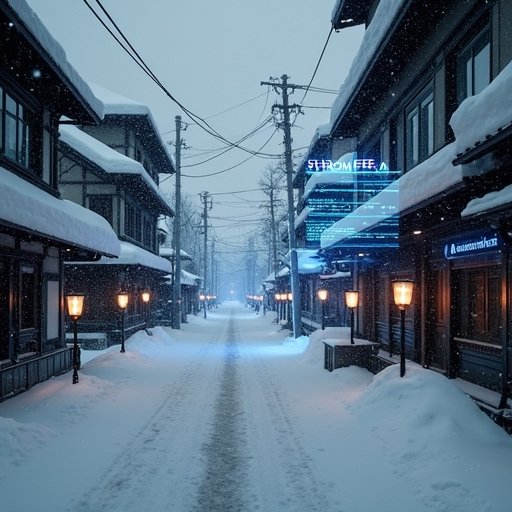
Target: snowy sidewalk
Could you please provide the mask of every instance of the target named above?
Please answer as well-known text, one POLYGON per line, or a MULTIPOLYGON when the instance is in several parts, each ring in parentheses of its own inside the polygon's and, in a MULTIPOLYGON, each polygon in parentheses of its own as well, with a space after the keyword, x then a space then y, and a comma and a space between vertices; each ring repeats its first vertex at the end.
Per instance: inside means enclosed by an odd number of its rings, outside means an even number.
POLYGON ((179 331, 155 328, 151 337, 141 331, 128 340, 125 355, 115 346, 82 365, 79 384, 71 385, 71 374, 60 376, 0 404, 0 494, 2 507, 30 512, 126 512, 148 510, 155 512, 279 511, 366 512, 373 510, 400 512, 509 512, 512 477, 512 439, 481 413, 476 406, 447 379, 409 363, 406 376, 400 380, 397 367, 391 367, 376 376, 353 366, 330 373, 323 370, 323 344, 308 343, 308 338, 285 340, 285 333, 272 323, 272 314, 262 317, 236 303, 227 303, 204 319, 195 317, 179 331))

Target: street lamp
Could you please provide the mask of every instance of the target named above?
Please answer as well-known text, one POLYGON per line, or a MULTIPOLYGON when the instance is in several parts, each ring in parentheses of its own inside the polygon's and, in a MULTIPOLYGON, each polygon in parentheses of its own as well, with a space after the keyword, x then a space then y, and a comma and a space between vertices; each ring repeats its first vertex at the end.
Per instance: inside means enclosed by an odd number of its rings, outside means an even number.
POLYGON ((142 300, 144 304, 145 322, 145 330, 147 330, 148 324, 148 318, 149 304, 151 297, 151 296, 150 292, 146 290, 146 291, 142 292, 142 300))
POLYGON ((358 308, 359 296, 359 291, 353 290, 345 290, 344 294, 345 298, 345 302, 346 306, 350 309, 351 317, 351 325, 350 338, 351 344, 354 344, 354 311, 357 306, 358 308))
POLYGON ((405 312, 407 307, 411 304, 414 282, 411 280, 398 280, 392 282, 394 302, 400 311, 401 319, 400 351, 400 377, 405 376, 405 312))
POLYGON ((121 348, 120 352, 123 353, 125 352, 125 312, 128 306, 129 298, 128 294, 124 292, 120 292, 117 296, 117 303, 121 311, 121 348))
POLYGON ((78 370, 80 366, 80 351, 78 344, 77 322, 83 312, 84 296, 83 294, 70 294, 66 296, 67 312, 73 322, 73 332, 74 336, 73 353, 73 376, 72 380, 73 384, 79 383, 78 370))
POLYGON ((320 289, 316 292, 318 297, 321 302, 321 329, 325 331, 325 303, 328 297, 328 291, 325 289, 320 289))

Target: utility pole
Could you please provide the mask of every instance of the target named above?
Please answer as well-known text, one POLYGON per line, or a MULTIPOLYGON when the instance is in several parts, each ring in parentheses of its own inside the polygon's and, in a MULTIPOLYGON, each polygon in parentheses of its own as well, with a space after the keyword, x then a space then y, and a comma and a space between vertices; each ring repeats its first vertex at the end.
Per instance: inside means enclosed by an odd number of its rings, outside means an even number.
POLYGON ((175 215, 173 228, 174 252, 174 270, 175 268, 173 295, 173 303, 171 323, 173 329, 180 329, 181 319, 181 227, 181 148, 182 144, 181 135, 181 116, 177 115, 175 118, 176 132, 175 163, 176 171, 175 194, 175 215))
POLYGON ((204 280, 203 283, 203 290, 204 298, 203 302, 204 318, 207 319, 206 306, 206 297, 208 289, 207 275, 208 267, 207 241, 208 239, 207 231, 208 229, 208 206, 212 209, 211 197, 208 192, 203 192, 199 195, 203 204, 203 224, 204 246, 203 269, 204 280))
POLYGON ((285 157, 285 164, 287 183, 288 220, 289 249, 291 262, 290 271, 290 275, 292 298, 292 315, 293 337, 296 338, 301 335, 301 307, 300 286, 298 270, 297 246, 294 222, 293 172, 292 151, 291 142, 292 144, 290 120, 290 109, 301 109, 298 105, 289 105, 288 90, 305 89, 308 87, 288 83, 288 77, 285 73, 281 78, 282 82, 261 82, 261 85, 265 85, 272 86, 275 90, 280 89, 283 101, 282 105, 277 104, 273 106, 273 109, 280 109, 283 113, 283 123, 280 123, 284 133, 285 157))

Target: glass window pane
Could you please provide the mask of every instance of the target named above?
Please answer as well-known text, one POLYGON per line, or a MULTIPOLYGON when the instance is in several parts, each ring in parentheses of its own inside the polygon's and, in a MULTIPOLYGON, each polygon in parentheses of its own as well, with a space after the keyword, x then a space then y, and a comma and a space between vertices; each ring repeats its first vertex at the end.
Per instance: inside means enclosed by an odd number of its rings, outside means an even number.
POLYGON ((477 94, 483 90, 490 82, 490 44, 488 43, 475 55, 474 64, 474 94, 477 94))
POLYGON ((16 159, 16 120, 10 115, 6 115, 5 124, 5 131, 6 129, 5 137, 5 155, 10 158, 14 160, 16 159))
POLYGON ((17 112, 16 107, 17 105, 14 99, 8 95, 6 95, 6 110, 15 116, 16 116, 17 112))

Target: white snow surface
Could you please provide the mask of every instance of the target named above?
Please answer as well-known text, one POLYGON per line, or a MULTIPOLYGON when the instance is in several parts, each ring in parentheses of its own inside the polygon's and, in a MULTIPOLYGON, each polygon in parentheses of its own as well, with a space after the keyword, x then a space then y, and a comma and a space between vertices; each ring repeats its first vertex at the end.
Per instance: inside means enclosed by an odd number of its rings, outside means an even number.
POLYGON ((273 322, 276 313, 261 316, 233 301, 209 313, 207 319, 191 316, 179 331, 159 327, 151 329, 152 337, 141 331, 127 340, 124 355, 117 345, 101 352, 83 352, 79 383, 73 386, 70 373, 52 379, 0 404, 0 495, 5 509, 45 512, 112 512, 223 511, 386 512, 509 512, 512 477, 512 439, 483 414, 470 399, 445 377, 409 362, 403 379, 396 364, 375 376, 355 366, 328 372, 323 369, 323 338, 348 337, 348 329, 327 329, 293 340, 273 322))
POLYGON ((98 261, 88 262, 72 262, 73 265, 81 264, 92 265, 136 265, 162 271, 168 273, 172 272, 172 267, 170 261, 154 254, 132 243, 124 241, 120 241, 120 253, 117 259, 102 257, 98 261))
POLYGON ((461 216, 464 217, 486 212, 490 210, 507 204, 512 203, 512 185, 509 185, 498 191, 488 193, 481 197, 471 200, 467 205, 465 209, 461 212, 461 216))
MULTIPOLYGON (((389 31, 393 21, 399 12, 406 0, 380 0, 377 8, 371 21, 366 30, 360 47, 353 61, 347 77, 341 87, 338 95, 332 106, 330 122, 332 127, 334 126, 359 82, 363 79, 363 75, 386 35, 389 31)), ((333 15, 335 14, 335 10, 333 10, 333 15)))
POLYGON ((0 166, 0 219, 19 227, 31 230, 49 238, 61 241, 96 252, 113 256, 119 255, 120 251, 119 240, 109 223, 101 216, 73 202, 55 197, 0 166))
POLYGON ((120 153, 76 127, 69 125, 61 125, 59 129, 61 140, 67 144, 73 149, 98 166, 107 173, 118 174, 133 174, 140 175, 146 184, 160 200, 162 202, 172 209, 168 198, 159 187, 157 183, 151 178, 141 163, 126 156, 120 153))
POLYGON ((510 92, 512 88, 512 62, 510 62, 483 91, 476 95, 465 99, 453 114, 450 120, 456 138, 455 142, 456 154, 462 153, 474 146, 477 142, 485 140, 488 135, 494 135, 498 129, 504 127, 512 122, 512 101, 510 101, 510 92))
POLYGON ((102 106, 87 84, 69 62, 65 52, 61 45, 56 41, 34 12, 28 5, 25 0, 5 0, 17 14, 22 22, 43 48, 54 63, 70 81, 74 86, 78 92, 100 119, 103 117, 102 110, 102 106))

